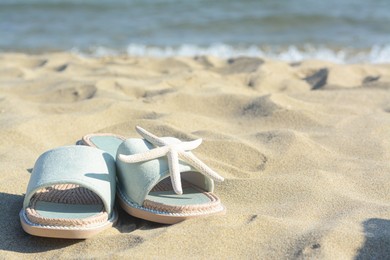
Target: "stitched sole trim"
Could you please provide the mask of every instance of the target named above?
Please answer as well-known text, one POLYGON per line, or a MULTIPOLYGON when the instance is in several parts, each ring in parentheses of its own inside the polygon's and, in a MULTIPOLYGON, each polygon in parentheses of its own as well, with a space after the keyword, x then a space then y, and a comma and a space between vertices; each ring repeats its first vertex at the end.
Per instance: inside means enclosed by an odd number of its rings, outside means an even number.
POLYGON ((108 133, 96 133, 94 134, 90 134, 83 136, 81 140, 77 141, 77 144, 80 145, 85 145, 93 147, 100 149, 90 140, 91 137, 98 136, 113 136, 124 141, 126 140, 126 138, 122 136, 108 133))
POLYGON ((24 230, 28 233, 32 235, 46 237, 58 238, 73 239, 85 239, 90 237, 104 230, 113 226, 116 222, 118 218, 118 215, 115 209, 114 209, 111 217, 105 222, 97 225, 78 227, 42 225, 31 222, 27 217, 25 210, 22 209, 19 214, 21 223, 24 230))
POLYGON ((117 193, 119 201, 122 208, 128 213, 133 216, 155 222, 166 224, 172 224, 180 222, 190 218, 203 217, 207 216, 220 214, 224 214, 226 210, 224 206, 220 203, 216 205, 212 208, 210 208, 206 211, 197 211, 180 213, 174 212, 169 212, 147 208, 139 205, 131 201, 122 193, 119 188, 117 193))

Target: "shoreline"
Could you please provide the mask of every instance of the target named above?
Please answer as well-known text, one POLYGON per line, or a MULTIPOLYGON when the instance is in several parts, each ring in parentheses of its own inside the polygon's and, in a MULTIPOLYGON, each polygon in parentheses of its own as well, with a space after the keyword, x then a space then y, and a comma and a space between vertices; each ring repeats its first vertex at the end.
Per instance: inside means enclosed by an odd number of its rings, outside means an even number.
POLYGON ((7 54, 17 53, 29 55, 42 55, 60 53, 70 53, 82 57, 93 58, 116 57, 121 57, 125 56, 129 57, 146 58, 171 58, 180 57, 184 58, 203 57, 212 57, 220 59, 229 59, 243 57, 257 58, 271 60, 278 60, 288 62, 301 62, 309 60, 318 60, 342 64, 386 64, 390 63, 390 45, 374 45, 370 47, 362 48, 339 47, 331 46, 306 44, 302 45, 272 46, 266 46, 250 45, 244 46, 219 43, 219 44, 204 45, 185 44, 174 46, 158 46, 138 44, 130 44, 121 48, 111 48, 104 46, 94 46, 86 49, 72 48, 67 50, 55 49, 49 50, 45 49, 39 50, 0 50, 1 54, 7 54))

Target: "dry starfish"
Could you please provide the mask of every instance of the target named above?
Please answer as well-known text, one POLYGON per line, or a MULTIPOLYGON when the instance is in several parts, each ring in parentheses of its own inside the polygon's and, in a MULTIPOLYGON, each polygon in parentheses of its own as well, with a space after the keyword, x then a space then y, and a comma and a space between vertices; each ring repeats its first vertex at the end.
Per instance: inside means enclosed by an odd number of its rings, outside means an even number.
POLYGON ((150 160, 165 156, 168 156, 168 163, 172 186, 176 194, 183 194, 179 166, 179 158, 192 166, 202 174, 216 181, 220 182, 225 179, 210 168, 193 154, 190 151, 198 147, 202 143, 202 139, 198 139, 193 141, 186 141, 186 142, 178 140, 174 143, 168 142, 158 137, 138 126, 136 126, 136 131, 145 139, 157 147, 146 152, 130 155, 119 154, 119 159, 124 162, 129 163, 136 163, 150 160))

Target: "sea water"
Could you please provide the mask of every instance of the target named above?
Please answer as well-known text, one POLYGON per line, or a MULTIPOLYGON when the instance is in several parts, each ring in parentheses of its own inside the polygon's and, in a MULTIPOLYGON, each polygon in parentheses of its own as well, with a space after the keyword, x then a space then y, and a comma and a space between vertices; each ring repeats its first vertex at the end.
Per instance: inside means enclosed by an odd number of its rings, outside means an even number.
POLYGON ((36 53, 60 51, 70 51, 85 55, 101 56, 122 54, 164 57, 177 55, 184 56, 212 55, 224 58, 240 56, 275 58, 290 61, 297 61, 305 59, 321 59, 344 63, 362 62, 377 63, 390 62, 390 0, 247 0, 239 1, 217 0, 27 0, 0 0, 0 51, 36 53))

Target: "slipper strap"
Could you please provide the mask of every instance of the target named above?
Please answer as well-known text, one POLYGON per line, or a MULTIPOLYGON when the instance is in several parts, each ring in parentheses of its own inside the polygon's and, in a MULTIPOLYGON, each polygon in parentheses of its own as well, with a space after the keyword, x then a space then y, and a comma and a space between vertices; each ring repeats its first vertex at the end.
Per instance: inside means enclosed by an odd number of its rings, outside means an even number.
POLYGON ((100 197, 108 214, 112 213, 115 195, 115 177, 116 171, 114 158, 107 152, 91 147, 79 145, 60 147, 43 153, 37 160, 34 166, 27 189, 26 195, 24 201, 24 208, 27 208, 33 195, 39 190, 53 185, 62 184, 77 184, 90 190, 100 197))
MULTIPOLYGON (((154 145, 144 139, 131 138, 123 142, 119 147, 117 153, 117 166, 118 188, 120 189, 120 193, 127 196, 127 198, 141 206, 149 193, 161 180, 162 180, 170 176, 168 162, 166 156, 159 158, 137 163, 127 163, 120 160, 119 161, 118 154, 131 155, 141 153, 154 149, 154 145)), ((179 160, 179 170, 183 179, 198 186, 204 190, 212 192, 214 187, 214 183, 213 180, 199 173, 191 166, 183 161, 179 160)), ((174 138, 163 138, 169 140, 174 138)))

